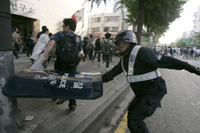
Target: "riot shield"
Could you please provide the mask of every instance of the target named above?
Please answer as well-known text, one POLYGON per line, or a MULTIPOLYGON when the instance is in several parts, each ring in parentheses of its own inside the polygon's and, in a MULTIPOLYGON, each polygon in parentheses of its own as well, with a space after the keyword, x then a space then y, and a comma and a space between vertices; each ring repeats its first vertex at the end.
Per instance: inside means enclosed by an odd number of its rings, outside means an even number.
POLYGON ((101 97, 103 93, 103 88, 102 84, 101 73, 91 73, 83 72, 57 71, 49 70, 51 71, 46 70, 40 71, 34 71, 27 69, 23 69, 9 79, 6 84, 2 90, 2 94, 13 97, 19 97, 46 98, 60 98, 81 99, 95 99, 101 97))

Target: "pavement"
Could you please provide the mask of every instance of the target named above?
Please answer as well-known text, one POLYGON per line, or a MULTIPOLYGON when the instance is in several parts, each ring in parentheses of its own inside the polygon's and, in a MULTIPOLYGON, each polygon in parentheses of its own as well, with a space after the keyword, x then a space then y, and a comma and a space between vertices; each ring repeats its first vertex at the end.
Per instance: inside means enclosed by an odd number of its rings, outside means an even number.
MULTIPOLYGON (((47 133, 45 132, 52 133, 80 133, 84 131, 89 125, 93 123, 96 118, 109 106, 110 106, 115 99, 128 87, 125 76, 122 74, 120 74, 112 81, 103 84, 103 96, 97 99, 93 100, 77 100, 77 106, 75 111, 71 112, 68 108, 68 101, 60 105, 56 105, 56 101, 50 99, 44 98, 18 98, 18 108, 22 113, 24 118, 31 118, 28 120, 23 120, 22 124, 24 125, 22 129, 20 129, 19 133, 47 133)), ((102 74, 108 72, 105 68, 105 62, 102 66, 98 67, 99 61, 98 63, 96 59, 93 64, 87 57, 85 62, 81 62, 76 70, 83 72, 101 72, 102 74)), ((30 68, 31 64, 30 59, 23 53, 19 59, 14 59, 14 67, 15 73, 21 69, 25 69, 30 68)), ((113 57, 113 61, 110 65, 110 69, 118 63, 120 58, 118 57, 113 57)), ((53 69, 54 62, 51 60, 47 68, 48 69, 53 69)))

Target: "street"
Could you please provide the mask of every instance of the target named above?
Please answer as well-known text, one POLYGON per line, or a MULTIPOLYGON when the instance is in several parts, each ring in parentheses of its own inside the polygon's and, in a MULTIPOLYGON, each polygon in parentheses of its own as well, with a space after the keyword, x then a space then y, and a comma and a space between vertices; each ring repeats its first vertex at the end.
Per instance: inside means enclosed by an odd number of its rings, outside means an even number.
MULTIPOLYGON (((200 84, 199 86, 200 77, 194 74, 192 74, 184 70, 178 71, 179 70, 160 69, 162 76, 165 80, 167 85, 168 94, 163 98, 162 103, 162 108, 158 108, 154 114, 150 118, 146 118, 145 121, 151 133, 156 133, 196 133, 200 132, 200 97, 200 84)), ((73 115, 73 113, 77 113, 76 111, 72 113, 68 112, 69 111, 65 112, 67 108, 66 107, 67 102, 62 105, 58 106, 52 101, 49 99, 35 99, 19 98, 18 100, 19 108, 25 116, 34 115, 34 120, 29 122, 24 122, 25 126, 24 131, 20 131, 23 133, 42 131, 48 131, 52 129, 53 126, 58 127, 61 125, 58 123, 63 123, 67 117, 65 116, 62 118, 55 118, 65 115, 73 115), (48 113, 44 112, 48 110, 48 113), (56 116, 56 110, 58 114, 56 116), (53 125, 47 125, 51 123, 53 125)), ((101 133, 107 132, 112 133, 117 129, 118 124, 120 124, 119 119, 122 119, 124 114, 126 113, 126 108, 131 100, 133 96, 132 92, 129 88, 126 92, 121 98, 116 98, 121 100, 116 101, 107 107, 111 108, 111 110, 107 112, 108 116, 103 112, 102 116, 106 115, 105 117, 101 117, 104 119, 103 122, 99 121, 98 126, 98 131, 101 133), (112 119, 112 123, 108 121, 108 119, 112 119), (126 102, 122 105, 121 107, 121 102, 126 102), (119 114, 119 109, 121 111, 119 114), (107 121, 107 124, 104 122, 107 121), (118 116, 116 119, 116 115, 118 116)), ((22 56, 20 60, 15 60, 15 71, 16 73, 19 69, 28 68, 32 65, 31 64, 28 57, 22 56)), ((188 59, 190 60, 183 59, 181 57, 177 58, 186 61, 195 66, 200 66, 200 60, 188 59)), ((92 103, 92 100, 87 101, 85 100, 78 100, 78 109, 82 108, 89 103, 92 103)), ((83 69, 84 66, 82 62, 79 70, 91 71, 91 67, 86 67, 83 69)), ((92 70, 93 72, 95 68, 103 73, 106 72, 106 69, 96 67, 92 70)), ((91 131, 91 133, 96 132, 95 126, 90 127, 90 129, 85 131, 91 131)), ((114 57, 114 61, 112 65, 116 64, 118 62, 119 58, 114 57)), ((86 60, 86 65, 90 64, 92 63, 86 60)), ((52 69, 52 62, 48 69, 52 69)), ((127 129, 127 133, 131 132, 127 129)), ((116 81, 110 81, 112 82, 116 83, 116 81)), ((64 132, 63 130, 58 132, 64 132)), ((108 88, 112 88, 112 85, 111 86, 108 88)))
MULTIPOLYGON (((145 119, 145 121, 151 133, 200 133, 200 96, 200 77, 194 74, 192 74, 184 70, 180 71, 176 70, 162 69, 160 69, 162 76, 165 80, 167 85, 168 94, 163 98, 162 103, 162 108, 158 108, 154 114, 150 117, 145 119)), ((200 66, 200 60, 188 59, 190 60, 183 59, 180 57, 177 59, 180 59, 189 63, 195 66, 200 66)), ((130 133, 129 129, 126 133, 130 133)))

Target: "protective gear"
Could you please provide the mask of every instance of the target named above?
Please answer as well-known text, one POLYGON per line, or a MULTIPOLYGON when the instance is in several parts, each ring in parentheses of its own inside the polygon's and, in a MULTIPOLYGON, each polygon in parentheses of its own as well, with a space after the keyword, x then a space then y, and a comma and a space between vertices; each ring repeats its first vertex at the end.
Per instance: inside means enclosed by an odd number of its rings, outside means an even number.
POLYGON ((129 58, 128 69, 128 73, 126 73, 123 63, 123 55, 121 58, 121 65, 123 70, 125 74, 126 76, 127 74, 127 79, 128 83, 132 83, 137 82, 145 81, 149 80, 154 79, 161 76, 161 75, 158 69, 157 70, 146 73, 139 75, 134 75, 134 70, 135 60, 137 56, 137 54, 139 50, 142 46, 136 45, 135 46, 132 50, 129 58))
POLYGON ((118 33, 116 36, 115 40, 116 40, 115 44, 117 44, 117 42, 126 42, 138 44, 137 43, 136 35, 131 31, 127 30, 123 30, 119 32, 118 33))

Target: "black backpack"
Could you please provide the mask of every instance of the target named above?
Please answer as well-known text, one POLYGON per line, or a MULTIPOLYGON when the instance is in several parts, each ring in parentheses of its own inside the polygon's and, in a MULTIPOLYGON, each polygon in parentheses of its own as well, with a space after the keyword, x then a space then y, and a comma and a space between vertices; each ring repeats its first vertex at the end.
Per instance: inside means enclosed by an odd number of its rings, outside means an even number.
POLYGON ((108 55, 110 51, 110 48, 108 42, 110 41, 109 39, 106 43, 104 40, 101 51, 103 55, 108 55))
POLYGON ((78 59, 79 61, 78 52, 78 46, 79 38, 78 36, 74 34, 75 35, 71 35, 67 33, 63 32, 63 36, 61 41, 59 42, 57 50, 57 60, 59 60, 59 62, 65 65, 77 65, 78 59))

